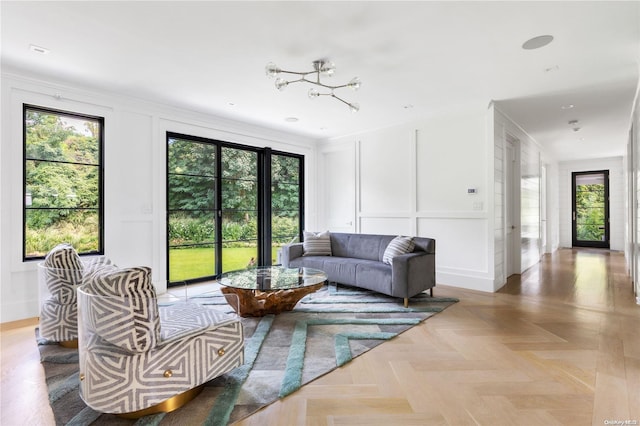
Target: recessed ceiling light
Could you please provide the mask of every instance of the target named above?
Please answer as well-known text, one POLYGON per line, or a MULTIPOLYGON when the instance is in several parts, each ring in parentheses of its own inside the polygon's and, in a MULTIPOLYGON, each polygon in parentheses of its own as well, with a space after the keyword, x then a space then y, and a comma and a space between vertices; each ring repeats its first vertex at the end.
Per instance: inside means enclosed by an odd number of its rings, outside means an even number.
POLYGON ((576 106, 572 104, 566 104, 568 105, 563 105, 562 104, 561 109, 565 110, 574 108, 576 106))
POLYGON ((39 46, 32 44, 31 43, 29 47, 30 51, 41 54, 47 54, 51 51, 50 50, 44 47, 39 46))
POLYGON ((237 105, 236 104, 232 102, 228 102, 228 106, 229 106, 233 107, 237 105))
POLYGON ((295 123, 293 122, 297 122, 300 120, 296 117, 286 117, 285 120, 286 122, 295 123))
POLYGON ((415 107, 411 104, 406 104, 408 105, 404 105, 403 108, 406 109, 411 109, 415 107))
POLYGON ((558 65, 554 65, 554 66, 546 68, 545 69, 544 71, 547 72, 554 72, 559 70, 559 66, 558 65))
POLYGON ((537 49, 543 47, 547 45, 553 41, 554 37, 550 35, 542 35, 540 36, 534 37, 530 39, 523 43, 522 48, 526 50, 532 50, 537 49))

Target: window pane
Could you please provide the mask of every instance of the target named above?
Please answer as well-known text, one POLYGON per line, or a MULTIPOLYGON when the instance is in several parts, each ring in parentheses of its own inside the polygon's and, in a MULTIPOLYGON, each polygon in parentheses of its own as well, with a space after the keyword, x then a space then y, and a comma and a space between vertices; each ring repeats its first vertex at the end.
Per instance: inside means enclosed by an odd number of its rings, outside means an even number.
POLYGON ((239 180, 234 180, 222 179, 222 208, 226 210, 228 209, 235 210, 257 210, 258 192, 258 186, 257 181, 239 180))
POLYGON ((222 263, 223 273, 231 271, 249 268, 257 266, 258 253, 257 240, 253 241, 247 242, 241 245, 234 243, 227 243, 223 244, 222 255, 222 263))
POLYGON ((257 211, 224 211, 222 215, 222 230, 223 242, 257 240, 257 211))
POLYGON ((231 148, 222 148, 222 178, 233 179, 241 179, 257 181, 257 152, 231 148))
POLYGON ((58 113, 27 109, 25 118, 26 130, 26 143, 25 150, 27 159, 36 159, 98 165, 100 156, 99 149, 100 120, 84 119, 58 113))
POLYGON ((168 143, 168 168, 167 172, 171 174, 183 174, 201 176, 216 176, 215 170, 216 160, 216 146, 212 144, 169 138, 168 143))
POLYGON ((211 177, 204 177, 188 175, 181 175, 169 174, 168 200, 169 210, 210 210, 215 209, 215 178, 211 177))
POLYGON ((173 212, 169 213, 168 236, 170 246, 175 246, 211 243, 215 242, 215 212, 211 211, 184 211, 180 212, 173 212))
POLYGON ((44 256, 59 243, 66 242, 71 243, 79 253, 96 253, 100 251, 99 237, 99 214, 97 210, 49 209, 26 209, 25 240, 25 257, 39 257, 44 256))
POLYGON ((204 246, 176 248, 169 248, 169 278, 170 282, 182 281, 215 275, 215 250, 213 244, 204 246))
POLYGON ((272 155, 272 182, 278 182, 298 184, 299 182, 299 166, 300 160, 296 157, 277 155, 272 155))
POLYGON ((299 207, 299 185, 287 183, 274 183, 272 186, 272 209, 277 210, 293 210, 297 211, 299 207))
POLYGON ((93 166, 26 160, 26 179, 27 185, 26 194, 28 198, 27 207, 89 208, 99 208, 99 170, 98 166, 93 166))
POLYGON ((294 211, 284 211, 272 212, 272 238, 285 242, 289 242, 289 240, 299 236, 300 232, 299 225, 299 214, 298 209, 294 211))

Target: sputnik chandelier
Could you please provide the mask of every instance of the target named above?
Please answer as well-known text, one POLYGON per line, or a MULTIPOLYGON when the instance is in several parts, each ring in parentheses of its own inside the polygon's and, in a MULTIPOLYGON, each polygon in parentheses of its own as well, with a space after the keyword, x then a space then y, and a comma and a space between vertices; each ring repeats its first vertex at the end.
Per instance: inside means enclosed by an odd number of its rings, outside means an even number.
POLYGON ((294 80, 289 80, 279 77, 275 80, 275 87, 282 92, 288 85, 293 83, 304 82, 331 90, 327 93, 322 93, 317 89, 312 87, 308 92, 309 98, 316 98, 322 96, 330 96, 340 101, 348 106, 352 112, 357 112, 360 108, 359 104, 348 102, 334 93, 334 90, 347 87, 357 91, 361 87, 361 82, 358 77, 354 77, 349 83, 341 85, 330 85, 322 83, 320 79, 321 74, 329 77, 333 75, 335 71, 335 63, 325 60, 318 60, 313 62, 314 70, 306 72, 298 72, 282 70, 278 66, 271 62, 266 65, 265 70, 267 76, 272 78, 280 74, 289 74, 301 76, 294 80), (311 74, 311 79, 306 78, 311 74))

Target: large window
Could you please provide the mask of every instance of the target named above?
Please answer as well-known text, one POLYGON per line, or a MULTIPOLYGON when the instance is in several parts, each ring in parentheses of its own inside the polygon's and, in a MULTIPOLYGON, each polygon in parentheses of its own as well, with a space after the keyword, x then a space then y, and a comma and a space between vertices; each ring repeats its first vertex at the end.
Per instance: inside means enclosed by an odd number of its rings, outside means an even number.
POLYGON ((103 254, 102 151, 104 118, 23 105, 24 139, 24 209, 24 239, 23 256, 24 260, 41 258, 56 245, 63 242, 71 243, 80 254, 103 254))
POLYGON ((293 154, 272 152, 268 147, 262 149, 183 135, 167 133, 167 216, 168 244, 168 271, 170 283, 197 281, 214 277, 224 272, 276 263, 277 249, 283 244, 300 237, 302 220, 303 157, 293 154))

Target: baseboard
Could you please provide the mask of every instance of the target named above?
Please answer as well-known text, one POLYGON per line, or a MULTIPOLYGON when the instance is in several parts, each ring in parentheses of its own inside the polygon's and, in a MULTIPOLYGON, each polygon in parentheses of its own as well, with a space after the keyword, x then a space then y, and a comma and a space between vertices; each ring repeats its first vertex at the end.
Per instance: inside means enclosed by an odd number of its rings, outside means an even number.
POLYGON ((481 277, 464 274, 449 272, 440 272, 436 271, 436 280, 437 284, 448 285, 446 286, 456 287, 487 292, 496 292, 500 287, 496 287, 493 278, 481 277))

